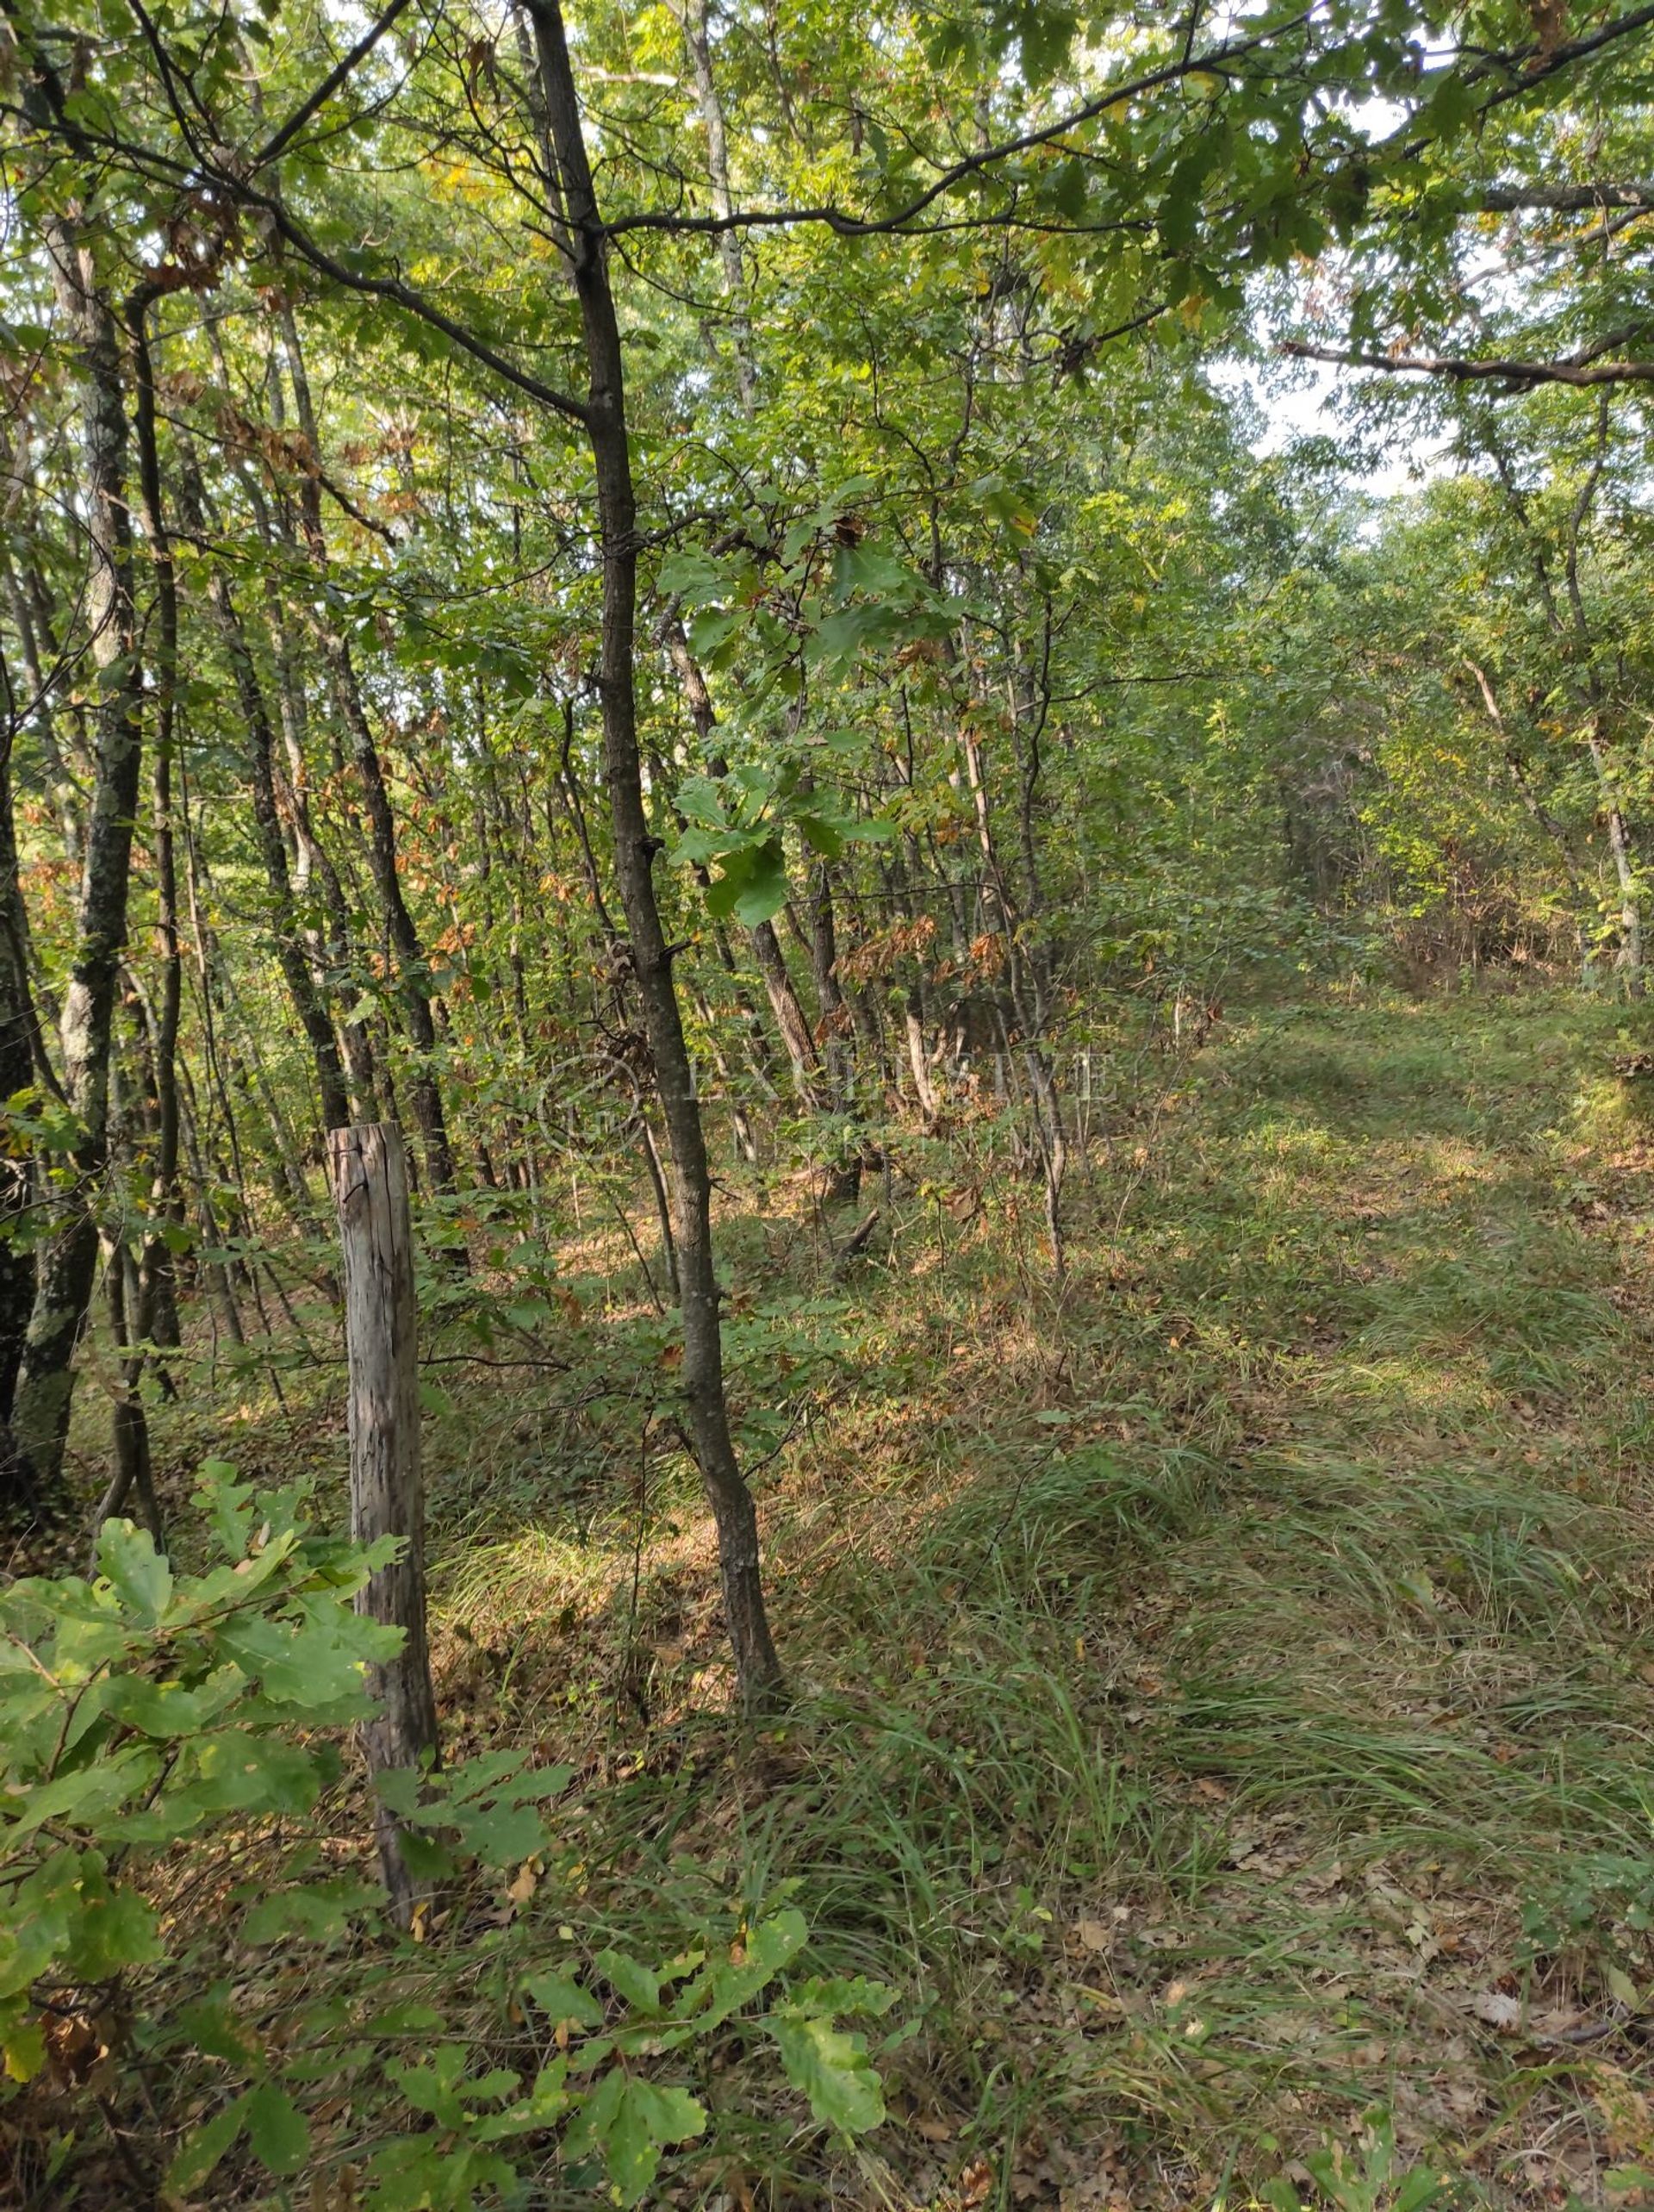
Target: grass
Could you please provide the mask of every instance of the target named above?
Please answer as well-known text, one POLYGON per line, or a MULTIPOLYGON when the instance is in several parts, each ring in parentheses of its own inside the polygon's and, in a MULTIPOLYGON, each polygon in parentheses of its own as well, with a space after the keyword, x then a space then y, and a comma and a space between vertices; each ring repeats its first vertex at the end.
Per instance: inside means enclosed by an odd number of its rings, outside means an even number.
POLYGON ((437 1650, 447 1727, 460 1742, 520 1739, 580 1770, 558 1862, 513 1930, 525 1953, 556 1945, 560 1925, 663 1958, 756 1901, 790 1891, 809 1916, 820 1967, 895 1982, 900 2030, 882 2059, 893 2117, 855 2156, 835 2154, 737 2073, 711 2079, 716 2147, 684 2163, 662 2202, 737 2207, 1241 2208, 1262 2189, 1378 2212, 1415 2168, 1438 2178, 1437 2202, 1519 2208, 1637 2203, 1628 2169, 1654 2160, 1644 2016, 1654 2016, 1654 1548, 1648 1374, 1654 1168, 1647 1107, 1611 1070, 1622 1013, 1538 993, 1530 998, 1305 1005, 1238 1018, 1074 1179, 1069 1280, 1049 1280, 1035 1193, 997 1168, 979 1129, 898 1185, 890 1239, 841 1284, 796 1187, 731 1184, 723 1229, 739 1411, 761 1490, 774 1612, 796 1698, 786 1723, 752 1738, 731 1723, 710 1530, 690 1473, 658 1417, 672 1373, 619 1237, 563 1254, 586 1318, 567 1331, 569 1378, 452 1380, 429 1438, 437 1650), (980 1192, 957 1221, 945 1205, 949 1174, 980 1192))

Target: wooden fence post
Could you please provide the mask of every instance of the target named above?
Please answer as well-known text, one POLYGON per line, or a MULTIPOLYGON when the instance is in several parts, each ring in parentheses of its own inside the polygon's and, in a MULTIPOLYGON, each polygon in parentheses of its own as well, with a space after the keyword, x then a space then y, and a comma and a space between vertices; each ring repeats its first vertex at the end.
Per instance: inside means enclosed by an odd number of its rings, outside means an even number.
MULTIPOLYGON (((370 1686, 379 1707, 362 1731, 370 1773, 418 1767, 438 1752, 438 1728, 426 1636, 415 1294, 407 1160, 400 1132, 391 1125, 370 1123, 329 1132, 330 1168, 342 1248, 348 1376, 351 1536, 364 1545, 388 1535, 405 1539, 401 1558, 376 1570, 355 1601, 358 1611, 405 1630, 403 1647, 393 1659, 370 1668, 370 1686)), ((395 1917, 405 1926, 411 1918, 418 1888, 404 1864, 398 1823, 382 1804, 375 1819, 385 1882, 395 1917)))

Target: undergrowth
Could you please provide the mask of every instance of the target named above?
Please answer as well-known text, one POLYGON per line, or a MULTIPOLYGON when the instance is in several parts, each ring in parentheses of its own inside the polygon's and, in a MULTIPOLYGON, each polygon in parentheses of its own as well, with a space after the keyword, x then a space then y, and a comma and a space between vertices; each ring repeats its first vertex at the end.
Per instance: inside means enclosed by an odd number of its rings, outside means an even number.
MULTIPOLYGON (((1072 1183, 1068 1276, 1052 1280, 1034 1193, 1000 1169, 981 1131, 894 1166, 880 1237, 845 1271, 801 1183, 730 1180, 722 1227, 738 1413, 762 1501, 774 1611, 794 1694, 788 1717, 755 1737, 731 1721, 709 1523, 669 1420, 675 1348, 619 1235, 564 1249, 555 1312, 492 1368, 434 1367, 427 1449, 439 1694, 457 1748, 512 1744, 575 1769, 550 1845, 499 1905, 515 1959, 610 1943, 664 1960, 785 1899, 804 1913, 818 1972, 892 1984, 882 2129, 837 2152, 735 2069, 705 2084, 706 2140, 664 2170, 653 2202, 721 2207, 1166 2207, 1632 2204, 1654 2186, 1644 2028, 1654 2013, 1649 1352, 1654 1152, 1609 1072, 1623 1013, 1541 996, 1286 1008, 1237 1019, 1144 1107, 1118 1114, 1072 1183)), ((253 1391, 231 1423, 176 1416, 167 1449, 338 1464, 335 1385, 313 1383, 284 1419, 253 1391)), ((536 2203, 587 2202, 549 2174, 536 2203)))

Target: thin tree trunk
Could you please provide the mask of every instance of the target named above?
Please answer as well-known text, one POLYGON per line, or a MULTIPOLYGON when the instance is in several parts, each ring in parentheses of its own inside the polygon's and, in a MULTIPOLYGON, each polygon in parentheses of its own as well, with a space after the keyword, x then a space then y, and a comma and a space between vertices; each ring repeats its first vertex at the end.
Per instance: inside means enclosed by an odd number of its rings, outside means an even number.
POLYGON ((105 1520, 120 1511, 134 1495, 140 1516, 159 1548, 164 1548, 164 1533, 154 1483, 147 1422, 140 1389, 144 1358, 140 1341, 134 1343, 128 1297, 127 1256, 123 1243, 110 1244, 106 1254, 106 1289, 111 1331, 119 1365, 119 1380, 113 1396, 112 1431, 115 1472, 93 1517, 93 1536, 105 1520))
POLYGON ((0 533, 0 576, 22 652, 23 672, 34 707, 34 723, 65 857, 72 869, 78 873, 84 861, 79 817, 82 796, 58 743, 49 701, 57 667, 47 670, 47 655, 53 653, 53 640, 41 639, 30 594, 14 567, 11 549, 0 533))
MULTIPOLYGON (((358 1002, 360 980, 353 950, 354 926, 339 871, 315 828, 309 803, 308 710, 300 644, 274 569, 266 563, 264 574, 264 602, 276 675, 279 720, 287 770, 284 794, 295 850, 295 894, 302 901, 314 880, 326 918, 326 932, 307 926, 304 943, 314 987, 325 1006, 339 997, 338 1026, 356 1119, 377 1119, 379 1101, 373 1050, 358 1002)), ((278 525, 250 470, 245 478, 264 542, 273 553, 279 546, 295 561, 303 557, 284 514, 278 525)), ((268 380, 272 421, 278 433, 286 427, 280 373, 272 353, 268 380)), ((302 362, 290 308, 283 308, 283 328, 289 333, 289 363, 296 364, 295 385, 302 378, 302 362)), ((303 495, 315 514, 311 558, 322 551, 319 508, 314 505, 314 479, 306 475, 303 495)), ((314 441, 314 421, 309 413, 308 384, 303 384, 307 442, 314 441)))
POLYGON ((351 741, 351 753, 369 820, 369 863, 394 953, 404 1018, 414 1051, 408 1087, 431 1183, 437 1189, 451 1193, 457 1187, 457 1177, 434 1063, 437 1035, 428 989, 428 975, 423 946, 401 888, 398 869, 395 818, 379 756, 370 730, 346 642, 330 631, 322 640, 351 741))
MULTIPOLYGON (((439 1191, 453 1193, 457 1179, 433 1061, 437 1039, 428 991, 428 974, 422 943, 403 894, 398 871, 395 822, 382 766, 370 726, 347 640, 323 618, 318 624, 317 638, 346 732, 369 822, 368 859, 395 960, 405 1021, 414 1057, 408 1089, 422 1140, 429 1182, 439 1191)), ((285 305, 281 311, 283 340, 302 435, 314 457, 320 460, 319 430, 295 317, 285 305)), ((307 470, 300 478, 302 518, 310 558, 319 570, 326 564, 317 476, 307 470)))
POLYGON ((640 1139, 655 1205, 669 1295, 675 1302, 681 1296, 678 1262, 668 1195, 657 1143, 647 1117, 640 1105, 638 1117, 640 1139))
MULTIPOLYGON (((25 1514, 32 1502, 32 1484, 11 1440, 10 1426, 14 1396, 34 1296, 34 1262, 24 1237, 34 1182, 29 1153, 8 1147, 0 1151, 0 1524, 25 1514)), ((14 719, 9 710, 0 726, 0 1100, 28 1088, 34 1075, 32 1002, 22 942, 12 919, 20 899, 10 772, 14 719)), ((11 707, 9 670, 6 674, 7 707, 11 707)))
MULTIPOLYGON (((200 1143, 198 1113, 180 1112, 180 1130, 195 1193, 197 1228, 204 1252, 199 1262, 201 1274, 206 1280, 210 1302, 233 1344, 245 1347, 246 1335, 227 1268, 215 1255, 222 1243, 222 1231, 213 1204, 206 1163, 200 1143)), ((179 1062, 188 1086, 187 1062, 179 1062)), ((181 1110, 185 1103, 181 1094, 181 1110)))
POLYGON ((97 287, 91 252, 64 221, 53 221, 46 235, 59 302, 79 354, 89 570, 85 597, 99 693, 95 720, 96 766, 70 978, 59 1013, 64 1087, 77 1122, 72 1187, 61 1194, 38 1256, 35 1297, 14 1401, 13 1433, 43 1500, 60 1498, 73 1382, 73 1353, 87 1314, 96 1277, 99 1237, 90 1207, 105 1162, 110 1037, 118 969, 126 935, 130 861, 141 766, 141 674, 138 658, 126 476, 127 428, 115 321, 97 287))
POLYGON ((1608 699, 1601 676, 1579 577, 1579 535, 1594 503, 1607 453, 1608 399, 1606 389, 1599 397, 1595 459, 1574 505, 1565 551, 1564 573, 1575 643, 1584 665, 1584 684, 1589 707, 1586 745, 1597 780, 1610 854, 1620 900, 1620 965, 1626 978, 1629 994, 1639 998, 1644 989, 1643 931, 1637 860, 1614 765, 1607 732, 1608 699))
POLYGON ((1566 621, 1558 605, 1549 559, 1507 453, 1492 435, 1484 438, 1505 493, 1507 505, 1522 531, 1548 627, 1565 650, 1570 646, 1582 671, 1573 676, 1572 687, 1586 713, 1586 751, 1592 763, 1621 907, 1620 960, 1632 997, 1643 995, 1643 934, 1638 859, 1612 766, 1606 732, 1607 702, 1596 663, 1594 642, 1580 585, 1578 564, 1580 535, 1594 506, 1606 461, 1609 421, 1609 398, 1606 389, 1599 395, 1595 455, 1571 508, 1564 548, 1564 571, 1569 612, 1566 621))
POLYGON ((175 1349, 180 1342, 172 1253, 165 1231, 182 1221, 177 1062, 181 1013, 182 970, 171 783, 175 738, 178 626, 175 566, 164 516, 156 424, 156 401, 146 321, 152 297, 141 287, 128 303, 127 321, 133 344, 142 527, 155 573, 159 639, 154 663, 155 725, 152 784, 158 932, 162 969, 159 1013, 152 1025, 140 1006, 157 1118, 147 1223, 142 1245, 133 1331, 139 1344, 153 1342, 175 1349))
MULTIPOLYGON (((695 86, 697 102, 707 144, 707 164, 712 211, 726 226, 733 209, 725 122, 713 68, 706 0, 678 0, 678 14, 695 86)), ((746 307, 744 271, 739 232, 731 225, 717 232, 717 245, 724 293, 731 304, 737 388, 743 411, 749 419, 756 413, 756 386, 751 323, 746 307)))
MULTIPOLYGON (((293 896, 288 855, 275 786, 274 733, 265 698, 227 577, 215 566, 208 584, 208 597, 227 657, 247 737, 251 794, 257 840, 268 887, 270 929, 276 956, 316 1070, 323 1127, 329 1130, 347 1125, 350 1112, 344 1069, 332 1021, 318 992, 306 954, 293 896)), ((189 499, 188 527, 198 539, 204 531, 199 483, 192 473, 187 483, 189 499)))
POLYGON ((556 0, 524 0, 532 26, 544 107, 562 191, 590 381, 585 421, 596 474, 602 548, 603 600, 600 691, 617 878, 672 1157, 684 1342, 682 1378, 691 1437, 717 1523, 725 1611, 743 1701, 749 1710, 773 1704, 780 1692, 780 1672, 764 1605, 755 1509, 736 1459, 724 1386, 719 1304, 711 1231, 711 1188, 704 1137, 673 975, 650 870, 657 843, 650 831, 643 793, 636 708, 637 520, 625 412, 624 357, 563 17, 556 0))

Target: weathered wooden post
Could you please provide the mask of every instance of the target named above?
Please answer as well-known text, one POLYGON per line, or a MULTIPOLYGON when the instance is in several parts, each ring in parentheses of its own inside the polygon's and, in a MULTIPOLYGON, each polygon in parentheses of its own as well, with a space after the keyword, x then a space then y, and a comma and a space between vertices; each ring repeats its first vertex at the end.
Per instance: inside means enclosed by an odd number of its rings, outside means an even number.
MULTIPOLYGON (((347 1359, 352 1538, 365 1544, 389 1535, 405 1540, 400 1558, 376 1571, 356 1600, 358 1611, 406 1631, 398 1654, 369 1671, 378 1710, 362 1731, 370 1774, 419 1767, 438 1752, 438 1729, 426 1637, 415 1294, 407 1161, 401 1137, 392 1125, 373 1124, 333 1129, 329 1135, 330 1167, 342 1247, 347 1359)), ((418 1891, 404 1863, 399 1824, 382 1804, 376 1813, 376 1829, 386 1886, 395 1917, 407 1925, 418 1891)))

